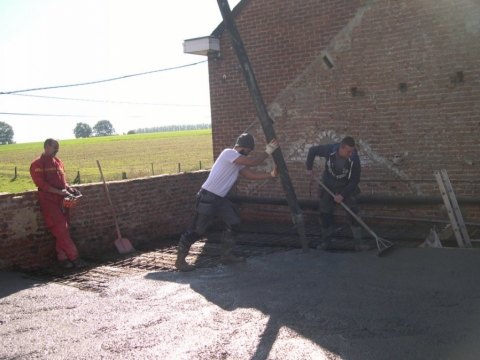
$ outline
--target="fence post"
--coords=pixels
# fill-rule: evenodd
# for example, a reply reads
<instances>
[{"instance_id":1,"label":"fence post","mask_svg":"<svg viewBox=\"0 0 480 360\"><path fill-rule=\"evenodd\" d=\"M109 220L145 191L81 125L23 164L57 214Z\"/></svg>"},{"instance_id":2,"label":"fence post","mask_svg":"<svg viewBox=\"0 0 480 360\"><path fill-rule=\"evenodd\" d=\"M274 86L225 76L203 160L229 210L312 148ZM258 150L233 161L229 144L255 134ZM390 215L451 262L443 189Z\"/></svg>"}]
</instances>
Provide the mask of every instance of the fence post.
<instances>
[{"instance_id":1,"label":"fence post","mask_svg":"<svg viewBox=\"0 0 480 360\"><path fill-rule=\"evenodd\" d=\"M182 164L178 163L178 173L180 173L181 169L181 165Z\"/></svg>"},{"instance_id":2,"label":"fence post","mask_svg":"<svg viewBox=\"0 0 480 360\"><path fill-rule=\"evenodd\" d=\"M73 182L75 184L80 184L81 182L80 171L77 171L77 175Z\"/></svg>"},{"instance_id":3,"label":"fence post","mask_svg":"<svg viewBox=\"0 0 480 360\"><path fill-rule=\"evenodd\" d=\"M202 163L203 162L199 161L199 170L203 169L202 168Z\"/></svg>"},{"instance_id":4,"label":"fence post","mask_svg":"<svg viewBox=\"0 0 480 360\"><path fill-rule=\"evenodd\" d=\"M152 175L154 175L154 163L151 163Z\"/></svg>"},{"instance_id":5,"label":"fence post","mask_svg":"<svg viewBox=\"0 0 480 360\"><path fill-rule=\"evenodd\" d=\"M122 172L122 180L125 179L127 179L126 172Z\"/></svg>"},{"instance_id":6,"label":"fence post","mask_svg":"<svg viewBox=\"0 0 480 360\"><path fill-rule=\"evenodd\" d=\"M14 175L14 179L13 177L12 181L16 180L17 176L17 166L15 166Z\"/></svg>"}]
</instances>

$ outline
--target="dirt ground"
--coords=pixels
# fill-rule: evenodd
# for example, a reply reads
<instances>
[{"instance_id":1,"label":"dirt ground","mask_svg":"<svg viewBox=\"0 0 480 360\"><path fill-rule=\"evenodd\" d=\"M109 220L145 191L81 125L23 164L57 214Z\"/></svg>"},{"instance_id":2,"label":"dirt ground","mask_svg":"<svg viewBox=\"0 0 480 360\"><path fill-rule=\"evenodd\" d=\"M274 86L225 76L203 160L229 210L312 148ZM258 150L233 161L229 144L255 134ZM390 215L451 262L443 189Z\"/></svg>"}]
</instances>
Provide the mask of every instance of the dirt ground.
<instances>
[{"instance_id":1,"label":"dirt ground","mask_svg":"<svg viewBox=\"0 0 480 360\"><path fill-rule=\"evenodd\" d=\"M377 257L374 252L325 252L313 249L304 255L299 249L250 258L245 264L195 269L192 273L146 271L114 277L108 280L101 292L82 291L74 287L34 280L20 273L0 271L0 359L325 359L480 359L480 250L396 248L383 257Z\"/></svg>"}]
</instances>

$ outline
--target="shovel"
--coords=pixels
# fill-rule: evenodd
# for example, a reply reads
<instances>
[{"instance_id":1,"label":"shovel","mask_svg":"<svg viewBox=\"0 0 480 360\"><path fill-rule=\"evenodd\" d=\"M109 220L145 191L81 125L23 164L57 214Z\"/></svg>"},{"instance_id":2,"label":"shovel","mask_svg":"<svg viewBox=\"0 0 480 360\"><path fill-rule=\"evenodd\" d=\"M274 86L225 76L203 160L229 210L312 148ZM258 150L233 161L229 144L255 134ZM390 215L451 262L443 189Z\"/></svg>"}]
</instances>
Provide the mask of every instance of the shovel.
<instances>
[{"instance_id":1,"label":"shovel","mask_svg":"<svg viewBox=\"0 0 480 360\"><path fill-rule=\"evenodd\" d=\"M117 249L120 253L128 253L136 251L128 239L122 238L118 224L114 206L113 205L110 196L107 184L106 184L100 164L98 160L96 160L101 176L103 182L107 197L111 207L114 217L115 223L118 239L114 242Z\"/></svg>"},{"instance_id":2,"label":"shovel","mask_svg":"<svg viewBox=\"0 0 480 360\"><path fill-rule=\"evenodd\" d=\"M394 243L388 240L381 238L374 233L360 218L345 204L341 200L340 204L363 226L375 239L377 246L378 250L377 256L383 255L386 251L393 248ZM325 185L319 180L315 179L333 198L336 195Z\"/></svg>"}]
</instances>

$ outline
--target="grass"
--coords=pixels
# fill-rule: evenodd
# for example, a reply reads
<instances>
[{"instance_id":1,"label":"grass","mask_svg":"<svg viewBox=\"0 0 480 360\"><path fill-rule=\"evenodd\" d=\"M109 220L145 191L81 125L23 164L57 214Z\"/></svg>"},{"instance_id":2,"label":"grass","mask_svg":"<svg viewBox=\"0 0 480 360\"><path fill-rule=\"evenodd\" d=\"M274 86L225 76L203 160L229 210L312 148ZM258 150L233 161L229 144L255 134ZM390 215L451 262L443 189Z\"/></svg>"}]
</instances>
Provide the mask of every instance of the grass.
<instances>
[{"instance_id":1,"label":"grass","mask_svg":"<svg viewBox=\"0 0 480 360\"><path fill-rule=\"evenodd\" d=\"M154 175L177 173L180 165L180 172L186 172L201 169L209 169L213 164L213 157L211 129L196 130L99 137L83 139L67 140L60 141L60 149L57 155L63 162L67 173L67 182L71 184L80 172L80 183L97 182L101 180L96 160L100 162L103 173L107 181L118 180L125 176L129 179ZM0 192L17 193L36 188L30 177L29 170L31 162L43 152L43 142L33 143L4 145L0 146ZM17 167L17 178L13 180L15 171Z\"/></svg>"}]
</instances>

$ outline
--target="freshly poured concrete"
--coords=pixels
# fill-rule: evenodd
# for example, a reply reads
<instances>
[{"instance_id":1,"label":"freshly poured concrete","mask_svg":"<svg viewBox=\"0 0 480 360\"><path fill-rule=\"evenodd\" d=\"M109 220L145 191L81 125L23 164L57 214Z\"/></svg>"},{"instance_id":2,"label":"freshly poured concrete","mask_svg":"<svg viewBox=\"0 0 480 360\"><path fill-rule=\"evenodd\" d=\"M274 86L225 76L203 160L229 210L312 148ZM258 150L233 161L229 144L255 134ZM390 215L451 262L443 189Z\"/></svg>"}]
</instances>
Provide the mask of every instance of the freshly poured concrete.
<instances>
[{"instance_id":1,"label":"freshly poured concrete","mask_svg":"<svg viewBox=\"0 0 480 360\"><path fill-rule=\"evenodd\" d=\"M0 359L67 359L363 359L480 359L480 250L398 248L383 257L376 257L375 252L357 253L331 253L314 250L304 254L297 250L249 259L246 264L199 269L190 273L170 272L149 272L119 277L109 282L104 293L82 291L73 287L31 280L18 273L0 272Z\"/></svg>"}]
</instances>

